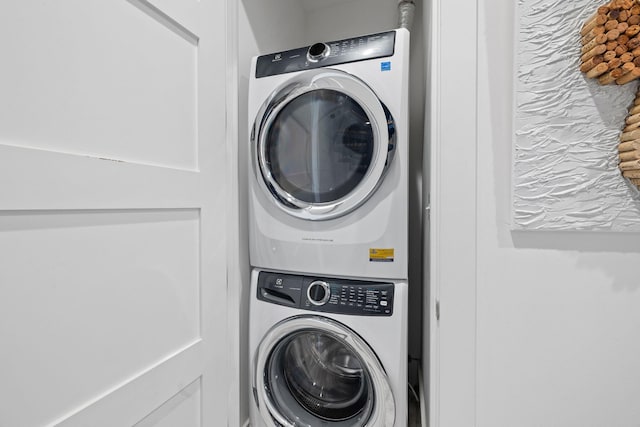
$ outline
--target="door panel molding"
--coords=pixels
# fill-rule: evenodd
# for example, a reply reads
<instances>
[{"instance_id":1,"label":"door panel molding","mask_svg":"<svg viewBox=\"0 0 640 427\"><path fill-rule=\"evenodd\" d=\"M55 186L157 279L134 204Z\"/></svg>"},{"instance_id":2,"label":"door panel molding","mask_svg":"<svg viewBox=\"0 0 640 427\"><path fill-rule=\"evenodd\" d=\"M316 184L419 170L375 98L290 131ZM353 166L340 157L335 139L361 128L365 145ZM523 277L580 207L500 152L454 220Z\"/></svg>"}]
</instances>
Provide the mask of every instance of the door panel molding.
<instances>
[{"instance_id":1,"label":"door panel molding","mask_svg":"<svg viewBox=\"0 0 640 427\"><path fill-rule=\"evenodd\" d=\"M124 382L89 401L52 423L51 426L68 427L112 427L116 425L127 426L134 425L142 420L194 382L200 379L201 354L203 350L202 340L197 340L180 350L154 365L140 372Z\"/></svg>"},{"instance_id":2,"label":"door panel molding","mask_svg":"<svg viewBox=\"0 0 640 427\"><path fill-rule=\"evenodd\" d=\"M171 31L172 31L194 46L198 46L199 37L194 33L180 23L146 0L126 0L130 3Z\"/></svg>"},{"instance_id":3,"label":"door panel molding","mask_svg":"<svg viewBox=\"0 0 640 427\"><path fill-rule=\"evenodd\" d=\"M202 412L201 408L202 404L202 381L200 376L197 380L187 386L156 409L142 420L134 425L137 427L174 427L178 424L182 427L197 427L202 425Z\"/></svg>"},{"instance_id":4,"label":"door panel molding","mask_svg":"<svg viewBox=\"0 0 640 427\"><path fill-rule=\"evenodd\" d=\"M203 53L196 44L188 43L168 27L124 1L109 2L72 0L54 3L26 0L15 5L0 17L0 49L3 53L3 78L0 82L0 89L4 102L0 104L0 142L16 146L35 147L48 150L192 170L198 170L198 141L199 58ZM169 15L158 13L167 22L175 22L178 30L181 25Z\"/></svg>"},{"instance_id":5,"label":"door panel molding","mask_svg":"<svg viewBox=\"0 0 640 427\"><path fill-rule=\"evenodd\" d=\"M201 205L200 196L203 186L213 185L203 181L199 172L150 165L146 165L65 153L58 153L45 150L0 145L0 197L2 210L59 209L177 208L193 208Z\"/></svg>"},{"instance_id":6,"label":"door panel molding","mask_svg":"<svg viewBox=\"0 0 640 427\"><path fill-rule=\"evenodd\" d=\"M148 4L148 7L151 7L159 11L163 14L178 22L191 33L198 36L203 30L202 26L203 24L202 20L198 19L198 14L203 8L200 4L200 0L126 0L135 2L139 1Z\"/></svg>"}]
</instances>

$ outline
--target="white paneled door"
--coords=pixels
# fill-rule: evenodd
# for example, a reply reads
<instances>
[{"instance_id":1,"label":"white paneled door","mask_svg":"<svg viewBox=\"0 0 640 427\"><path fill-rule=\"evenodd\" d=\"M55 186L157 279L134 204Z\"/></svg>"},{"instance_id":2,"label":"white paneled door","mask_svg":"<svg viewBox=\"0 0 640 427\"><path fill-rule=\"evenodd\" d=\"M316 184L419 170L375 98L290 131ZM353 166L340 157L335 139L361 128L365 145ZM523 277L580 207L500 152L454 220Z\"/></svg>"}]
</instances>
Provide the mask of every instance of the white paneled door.
<instances>
[{"instance_id":1,"label":"white paneled door","mask_svg":"<svg viewBox=\"0 0 640 427\"><path fill-rule=\"evenodd\" d=\"M0 320L0 427L63 426L152 426L185 427L226 425L228 400L227 343L225 199L227 193L225 123L225 2L217 0L25 0L3 2L0 12Z\"/></svg>"}]
</instances>

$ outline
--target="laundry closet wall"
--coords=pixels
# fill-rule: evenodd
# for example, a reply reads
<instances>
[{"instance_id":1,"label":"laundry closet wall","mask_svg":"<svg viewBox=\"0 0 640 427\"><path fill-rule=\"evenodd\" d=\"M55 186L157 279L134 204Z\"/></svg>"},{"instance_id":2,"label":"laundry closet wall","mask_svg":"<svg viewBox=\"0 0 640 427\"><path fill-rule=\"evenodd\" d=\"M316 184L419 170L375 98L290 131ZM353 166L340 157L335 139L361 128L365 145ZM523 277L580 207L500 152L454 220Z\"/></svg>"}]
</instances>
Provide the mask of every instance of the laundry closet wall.
<instances>
[{"instance_id":1,"label":"laundry closet wall","mask_svg":"<svg viewBox=\"0 0 640 427\"><path fill-rule=\"evenodd\" d=\"M434 34L434 98L429 111L434 124L432 203L432 275L435 298L440 298L440 327L431 341L435 345L432 426L524 427L551 426L636 426L640 418L640 406L636 403L640 392L640 281L634 268L640 261L640 235L590 232L511 232L510 227L510 178L511 172L514 2L490 0L452 2L441 0L434 2L433 30Z\"/></svg>"},{"instance_id":2,"label":"laundry closet wall","mask_svg":"<svg viewBox=\"0 0 640 427\"><path fill-rule=\"evenodd\" d=\"M308 45L318 41L326 41L396 29L398 20L397 1L391 0L240 0L238 7L238 77L239 167L239 208L241 224L248 224L247 177L247 153L248 135L247 96L250 60L252 56ZM422 243L420 237L422 178L422 154L424 119L424 48L421 6L418 5L411 35L410 104L410 240L410 317L409 344L410 358L421 358ZM247 337L249 271L246 267L241 273L241 285L240 337ZM241 228L240 252L245 261L239 264L248 266L247 228ZM248 366L246 343L241 342L241 367ZM417 382L417 361L410 364L410 376ZM246 395L241 394L241 413L247 408L248 390ZM241 384L248 384L247 372L241 370Z\"/></svg>"}]
</instances>

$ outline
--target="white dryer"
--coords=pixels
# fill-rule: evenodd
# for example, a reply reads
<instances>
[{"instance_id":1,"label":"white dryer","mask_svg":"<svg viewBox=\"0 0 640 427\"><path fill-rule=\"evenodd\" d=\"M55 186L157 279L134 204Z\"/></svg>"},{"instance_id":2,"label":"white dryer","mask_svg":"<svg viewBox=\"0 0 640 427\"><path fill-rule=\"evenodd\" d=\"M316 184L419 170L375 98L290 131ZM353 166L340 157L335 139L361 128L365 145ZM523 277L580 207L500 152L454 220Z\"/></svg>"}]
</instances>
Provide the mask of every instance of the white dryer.
<instances>
[{"instance_id":1,"label":"white dryer","mask_svg":"<svg viewBox=\"0 0 640 427\"><path fill-rule=\"evenodd\" d=\"M409 32L403 29L383 33L324 43L253 58L249 85L250 167L250 258L251 266L286 271L312 273L328 272L340 276L394 279L407 279L408 233L408 105Z\"/></svg>"},{"instance_id":2,"label":"white dryer","mask_svg":"<svg viewBox=\"0 0 640 427\"><path fill-rule=\"evenodd\" d=\"M407 427L407 283L398 281L380 282L278 273L254 269L251 284L249 353L251 382L250 419L251 427Z\"/></svg>"}]
</instances>

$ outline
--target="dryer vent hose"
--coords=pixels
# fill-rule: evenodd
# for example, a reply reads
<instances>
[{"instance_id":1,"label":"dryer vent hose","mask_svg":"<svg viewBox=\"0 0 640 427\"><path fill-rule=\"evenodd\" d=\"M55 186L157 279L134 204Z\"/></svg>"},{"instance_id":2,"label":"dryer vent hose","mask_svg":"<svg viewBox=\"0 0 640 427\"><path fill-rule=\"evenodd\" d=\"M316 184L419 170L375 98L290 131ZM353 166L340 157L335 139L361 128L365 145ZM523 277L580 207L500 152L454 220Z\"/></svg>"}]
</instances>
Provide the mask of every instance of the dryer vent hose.
<instances>
[{"instance_id":1,"label":"dryer vent hose","mask_svg":"<svg viewBox=\"0 0 640 427\"><path fill-rule=\"evenodd\" d=\"M414 16L415 4L414 0L398 0L399 18L399 27L404 28L411 31Z\"/></svg>"}]
</instances>

